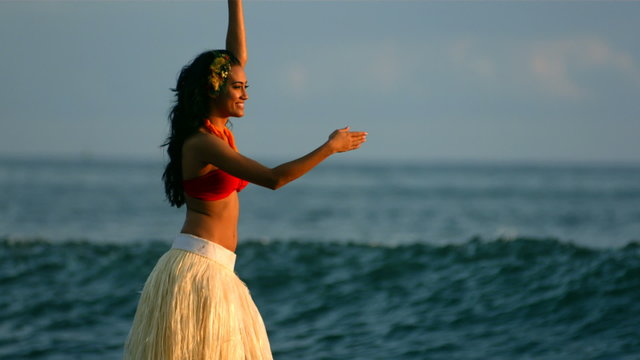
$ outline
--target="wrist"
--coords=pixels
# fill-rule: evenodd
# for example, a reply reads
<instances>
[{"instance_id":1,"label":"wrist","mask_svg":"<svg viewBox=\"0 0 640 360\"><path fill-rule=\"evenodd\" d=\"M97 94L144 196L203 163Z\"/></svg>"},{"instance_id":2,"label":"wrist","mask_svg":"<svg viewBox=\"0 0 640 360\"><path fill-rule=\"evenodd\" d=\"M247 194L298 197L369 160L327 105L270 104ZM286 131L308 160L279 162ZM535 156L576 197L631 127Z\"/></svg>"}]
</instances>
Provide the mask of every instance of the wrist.
<instances>
[{"instance_id":1,"label":"wrist","mask_svg":"<svg viewBox=\"0 0 640 360\"><path fill-rule=\"evenodd\" d=\"M323 151L327 156L327 157L332 155L338 152L333 143L331 140L327 140L321 147L321 148Z\"/></svg>"}]
</instances>

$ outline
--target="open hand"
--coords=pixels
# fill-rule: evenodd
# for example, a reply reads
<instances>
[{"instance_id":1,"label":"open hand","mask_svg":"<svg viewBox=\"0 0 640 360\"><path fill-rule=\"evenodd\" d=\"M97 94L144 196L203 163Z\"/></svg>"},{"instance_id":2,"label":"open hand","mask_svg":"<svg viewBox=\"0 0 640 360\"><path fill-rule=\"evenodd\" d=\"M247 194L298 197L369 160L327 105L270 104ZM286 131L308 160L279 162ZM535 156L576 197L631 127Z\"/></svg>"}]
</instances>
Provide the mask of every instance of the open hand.
<instances>
[{"instance_id":1,"label":"open hand","mask_svg":"<svg viewBox=\"0 0 640 360\"><path fill-rule=\"evenodd\" d=\"M340 129L335 130L329 137L328 141L336 153L337 152L344 152L354 150L359 148L366 140L367 132L360 132L350 131L350 127L347 127Z\"/></svg>"}]
</instances>

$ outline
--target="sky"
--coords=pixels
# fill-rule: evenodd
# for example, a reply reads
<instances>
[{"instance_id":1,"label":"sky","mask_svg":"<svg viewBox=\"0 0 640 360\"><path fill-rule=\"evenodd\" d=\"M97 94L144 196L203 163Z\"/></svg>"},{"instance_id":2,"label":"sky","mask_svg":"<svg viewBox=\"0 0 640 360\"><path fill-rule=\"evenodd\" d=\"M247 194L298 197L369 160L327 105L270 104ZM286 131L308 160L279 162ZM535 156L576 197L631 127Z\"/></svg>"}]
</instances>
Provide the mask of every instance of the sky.
<instances>
[{"instance_id":1,"label":"sky","mask_svg":"<svg viewBox=\"0 0 640 360\"><path fill-rule=\"evenodd\" d=\"M250 86L245 118L231 120L241 152L260 161L296 158L322 144L332 130L346 126L369 132L368 142L355 153L337 155L347 159L374 161L445 161L640 162L640 1L295 1L244 1L249 57L246 70ZM0 1L0 156L164 159L162 144L168 132L167 116L178 71L204 49L223 48L227 23L226 1Z\"/></svg>"}]
</instances>

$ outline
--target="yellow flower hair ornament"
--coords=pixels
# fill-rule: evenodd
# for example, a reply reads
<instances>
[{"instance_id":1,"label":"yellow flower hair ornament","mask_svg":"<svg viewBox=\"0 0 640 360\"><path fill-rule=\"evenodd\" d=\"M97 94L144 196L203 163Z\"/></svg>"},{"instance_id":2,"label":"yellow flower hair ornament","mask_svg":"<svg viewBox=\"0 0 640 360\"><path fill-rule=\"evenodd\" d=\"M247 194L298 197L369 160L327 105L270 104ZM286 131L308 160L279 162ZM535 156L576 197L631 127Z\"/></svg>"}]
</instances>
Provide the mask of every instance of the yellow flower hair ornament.
<instances>
[{"instance_id":1,"label":"yellow flower hair ornament","mask_svg":"<svg viewBox=\"0 0 640 360\"><path fill-rule=\"evenodd\" d=\"M221 54L220 56L216 57L210 66L209 84L211 85L210 92L211 96L217 96L220 92L228 77L231 72L231 60L228 54Z\"/></svg>"}]
</instances>

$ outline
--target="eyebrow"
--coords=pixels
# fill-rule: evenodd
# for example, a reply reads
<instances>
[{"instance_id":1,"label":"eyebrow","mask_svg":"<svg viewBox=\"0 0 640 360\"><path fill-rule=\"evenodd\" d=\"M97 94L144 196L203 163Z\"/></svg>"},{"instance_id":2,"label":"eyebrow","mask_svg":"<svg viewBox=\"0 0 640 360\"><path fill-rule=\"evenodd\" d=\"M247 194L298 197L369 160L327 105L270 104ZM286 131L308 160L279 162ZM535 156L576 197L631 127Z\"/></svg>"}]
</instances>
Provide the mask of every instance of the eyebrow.
<instances>
[{"instance_id":1,"label":"eyebrow","mask_svg":"<svg viewBox=\"0 0 640 360\"><path fill-rule=\"evenodd\" d=\"M245 84L249 82L235 81L231 83L233 85L238 83L241 84Z\"/></svg>"}]
</instances>

